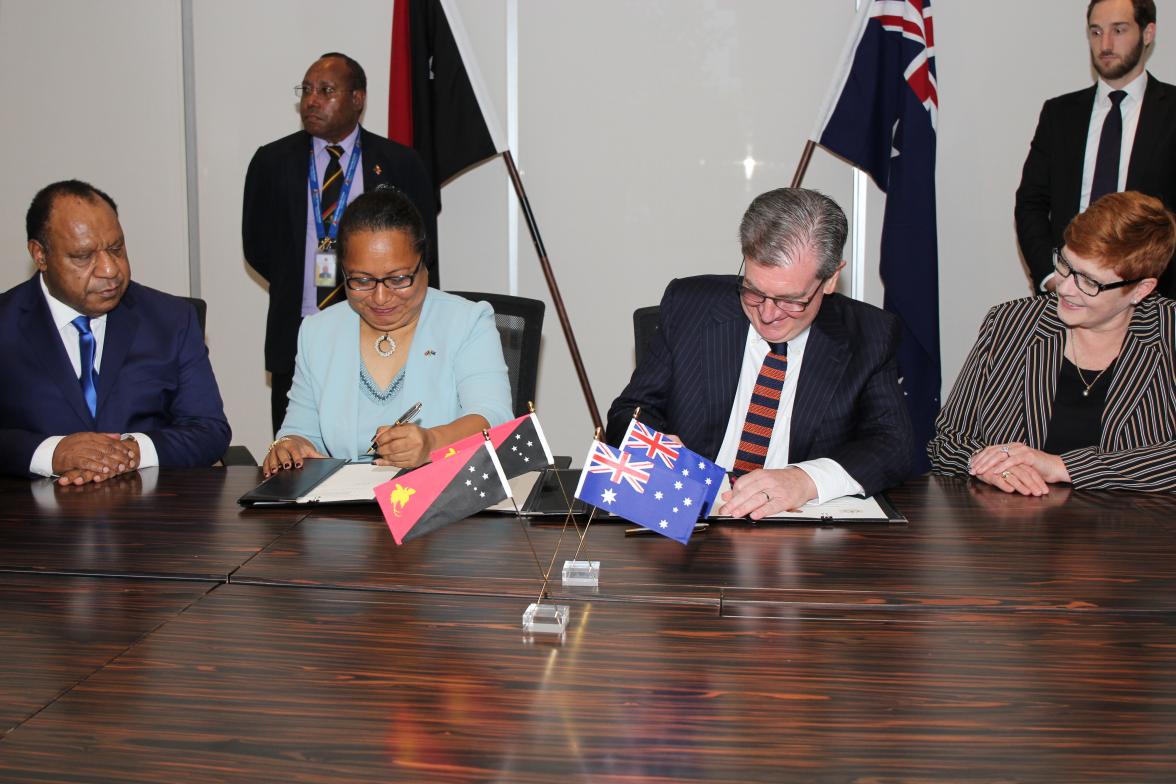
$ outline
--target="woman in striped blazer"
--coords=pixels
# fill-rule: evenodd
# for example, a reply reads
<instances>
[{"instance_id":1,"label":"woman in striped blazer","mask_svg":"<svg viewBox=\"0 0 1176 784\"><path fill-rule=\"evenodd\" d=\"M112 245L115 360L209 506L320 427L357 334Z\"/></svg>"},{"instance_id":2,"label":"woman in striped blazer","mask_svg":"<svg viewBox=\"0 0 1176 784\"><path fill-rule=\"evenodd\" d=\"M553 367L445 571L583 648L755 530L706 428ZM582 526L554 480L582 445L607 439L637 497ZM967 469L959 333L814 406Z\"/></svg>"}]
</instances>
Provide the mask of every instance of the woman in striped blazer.
<instances>
[{"instance_id":1,"label":"woman in striped blazer","mask_svg":"<svg viewBox=\"0 0 1176 784\"><path fill-rule=\"evenodd\" d=\"M928 447L934 473L970 475L1012 494L1043 495L1052 483L1070 483L1077 488L1176 492L1176 302L1151 293L1176 249L1176 218L1155 198L1132 192L1105 195L1072 221L1054 258L1058 284L1053 294L1004 303L990 310L951 395L936 421L937 432Z\"/></svg>"}]
</instances>

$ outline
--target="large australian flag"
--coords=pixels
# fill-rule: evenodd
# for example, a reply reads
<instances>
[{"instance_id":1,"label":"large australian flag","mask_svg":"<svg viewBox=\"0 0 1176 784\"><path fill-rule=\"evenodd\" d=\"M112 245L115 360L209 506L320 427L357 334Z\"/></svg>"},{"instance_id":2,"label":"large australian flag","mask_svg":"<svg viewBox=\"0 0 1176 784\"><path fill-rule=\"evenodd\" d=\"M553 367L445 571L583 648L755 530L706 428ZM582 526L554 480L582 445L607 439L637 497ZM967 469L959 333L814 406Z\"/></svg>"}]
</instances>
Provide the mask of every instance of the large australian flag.
<instances>
[{"instance_id":1,"label":"large australian flag","mask_svg":"<svg viewBox=\"0 0 1176 784\"><path fill-rule=\"evenodd\" d=\"M880 274L885 287L884 308L898 315L904 325L898 353L899 371L915 434L915 468L921 473L929 468L924 447L934 433L934 420L940 408L941 365L940 361L935 178L937 97L931 0L869 0L863 3L814 135L814 141L868 173L880 189L887 193L880 250Z\"/></svg>"}]
</instances>

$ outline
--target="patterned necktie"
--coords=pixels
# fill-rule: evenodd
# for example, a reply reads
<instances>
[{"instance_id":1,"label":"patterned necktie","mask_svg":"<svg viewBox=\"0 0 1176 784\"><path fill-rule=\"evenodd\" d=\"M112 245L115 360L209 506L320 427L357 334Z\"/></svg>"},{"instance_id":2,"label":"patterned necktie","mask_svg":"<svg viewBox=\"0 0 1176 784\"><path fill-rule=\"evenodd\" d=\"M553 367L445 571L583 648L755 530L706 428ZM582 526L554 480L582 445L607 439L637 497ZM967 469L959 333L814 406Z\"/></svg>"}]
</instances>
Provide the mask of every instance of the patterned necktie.
<instances>
[{"instance_id":1,"label":"patterned necktie","mask_svg":"<svg viewBox=\"0 0 1176 784\"><path fill-rule=\"evenodd\" d=\"M329 145L326 149L329 154L329 160L324 173L324 177L320 195L320 204L322 211L322 220L325 230L329 235L335 211L342 191L343 173L340 160L344 150L341 145ZM321 287L316 288L316 302L321 303L334 291L335 287ZM336 270L336 284L342 284L341 269L337 263ZM333 304L345 298L340 294L336 294L327 305Z\"/></svg>"},{"instance_id":2,"label":"patterned necktie","mask_svg":"<svg viewBox=\"0 0 1176 784\"><path fill-rule=\"evenodd\" d=\"M738 476L764 467L787 368L787 343L770 343L771 348L764 360L752 394L732 472Z\"/></svg>"},{"instance_id":3,"label":"patterned necktie","mask_svg":"<svg viewBox=\"0 0 1176 784\"><path fill-rule=\"evenodd\" d=\"M1094 203L1101 196L1118 191L1123 126L1121 102L1127 95L1126 91L1116 90L1109 94L1112 106L1103 124L1096 158L1090 198L1090 203Z\"/></svg>"},{"instance_id":4,"label":"patterned necktie","mask_svg":"<svg viewBox=\"0 0 1176 784\"><path fill-rule=\"evenodd\" d=\"M96 348L96 340L91 329L89 317L79 316L70 322L79 332L80 374L80 382L85 400L92 416L96 415L97 394L96 389L97 375L94 368L94 364Z\"/></svg>"}]
</instances>

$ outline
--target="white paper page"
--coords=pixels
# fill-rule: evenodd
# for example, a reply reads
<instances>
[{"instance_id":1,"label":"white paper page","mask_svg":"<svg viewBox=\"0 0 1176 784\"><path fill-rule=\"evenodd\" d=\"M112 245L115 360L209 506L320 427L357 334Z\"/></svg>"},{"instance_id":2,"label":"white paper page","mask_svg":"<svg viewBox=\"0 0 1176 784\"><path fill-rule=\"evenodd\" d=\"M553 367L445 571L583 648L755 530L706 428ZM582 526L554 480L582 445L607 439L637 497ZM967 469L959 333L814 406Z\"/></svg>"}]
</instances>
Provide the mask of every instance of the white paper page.
<instances>
[{"instance_id":1,"label":"white paper page","mask_svg":"<svg viewBox=\"0 0 1176 784\"><path fill-rule=\"evenodd\" d=\"M322 503L360 501L368 501L375 502L374 488L395 476L401 469L391 466L378 466L368 463L349 463L341 467L307 494L297 499L297 503L318 502Z\"/></svg>"},{"instance_id":2,"label":"white paper page","mask_svg":"<svg viewBox=\"0 0 1176 784\"><path fill-rule=\"evenodd\" d=\"M873 497L860 498L853 496L847 496L828 501L824 504L810 503L793 512L779 512L766 519L793 519L816 520L827 518L850 520L887 520L888 515ZM716 506L721 506L721 495L731 489L728 478L724 477L723 484L716 499ZM732 519L721 515L710 514L710 519Z\"/></svg>"}]
</instances>

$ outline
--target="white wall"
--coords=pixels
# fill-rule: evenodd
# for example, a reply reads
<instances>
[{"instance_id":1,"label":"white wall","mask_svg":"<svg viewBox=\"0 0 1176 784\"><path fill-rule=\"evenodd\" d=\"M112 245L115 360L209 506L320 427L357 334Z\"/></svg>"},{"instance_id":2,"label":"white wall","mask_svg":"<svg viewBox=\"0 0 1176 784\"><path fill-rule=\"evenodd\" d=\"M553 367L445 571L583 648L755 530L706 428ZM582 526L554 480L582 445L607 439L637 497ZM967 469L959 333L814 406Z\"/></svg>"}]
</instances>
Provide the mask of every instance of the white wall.
<instances>
[{"instance_id":1,"label":"white wall","mask_svg":"<svg viewBox=\"0 0 1176 784\"><path fill-rule=\"evenodd\" d=\"M853 17L854 0L593 0L519 0L519 163L603 413L632 370L631 311L656 301L670 277L736 268L738 218L754 194L788 183ZM11 255L0 280L4 288L28 276L22 214L35 189L54 179L78 175L106 189L119 201L137 279L179 293L187 293L179 0L0 0L0 83L9 102L1 118L5 183L0 189L0 240ZM268 391L261 362L266 294L242 261L239 237L240 198L245 166L256 147L299 127L292 87L319 53L338 48L364 63L369 79L367 127L385 132L391 1L345 0L327 14L307 0L196 0L194 10L201 292L210 304L209 345L237 442L261 452L269 440ZM1083 29L1085 2L994 0L985 4L940 1L935 4L940 97L938 177L942 336L946 394L989 304L1029 293L1012 232L1013 194L1042 99L1090 83ZM440 226L443 282L447 288L507 290L506 178L500 162L492 161L446 186ZM580 457L590 434L589 421L553 310L549 308L537 404L556 451ZM457 0L499 115L506 117L506 0ZM806 182L849 206L851 176L844 165L818 150ZM519 241L520 294L548 299L524 228ZM871 185L867 300L881 302L874 255L883 201ZM1163 79L1176 79L1176 63L1162 23L1150 69ZM750 154L758 163L749 179L741 162Z\"/></svg>"}]
</instances>

